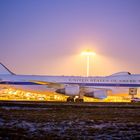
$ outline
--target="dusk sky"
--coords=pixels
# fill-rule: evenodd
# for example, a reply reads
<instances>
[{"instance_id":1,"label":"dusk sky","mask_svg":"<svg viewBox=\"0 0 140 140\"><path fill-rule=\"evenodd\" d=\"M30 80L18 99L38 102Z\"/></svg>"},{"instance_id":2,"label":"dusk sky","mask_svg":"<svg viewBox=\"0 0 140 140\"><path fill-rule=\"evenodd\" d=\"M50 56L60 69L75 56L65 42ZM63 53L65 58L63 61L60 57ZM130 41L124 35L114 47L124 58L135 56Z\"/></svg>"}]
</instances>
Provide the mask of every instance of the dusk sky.
<instances>
[{"instance_id":1,"label":"dusk sky","mask_svg":"<svg viewBox=\"0 0 140 140\"><path fill-rule=\"evenodd\" d=\"M0 62L6 65L9 69L15 73L20 74L59 75L86 75L86 58L80 55L81 52L86 49L90 49L96 53L96 56L90 58L90 75L109 75L121 71L128 71L132 73L140 73L140 0L0 0Z\"/></svg>"}]
</instances>

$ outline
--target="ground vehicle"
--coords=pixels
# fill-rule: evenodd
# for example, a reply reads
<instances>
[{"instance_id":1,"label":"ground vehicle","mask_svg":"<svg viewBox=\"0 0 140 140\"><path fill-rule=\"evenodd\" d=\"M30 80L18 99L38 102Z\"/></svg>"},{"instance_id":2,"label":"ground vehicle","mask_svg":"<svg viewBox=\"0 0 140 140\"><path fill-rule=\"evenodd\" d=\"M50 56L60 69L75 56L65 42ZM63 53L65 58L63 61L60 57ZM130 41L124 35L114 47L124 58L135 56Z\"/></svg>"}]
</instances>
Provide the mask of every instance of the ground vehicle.
<instances>
[{"instance_id":1,"label":"ground vehicle","mask_svg":"<svg viewBox=\"0 0 140 140\"><path fill-rule=\"evenodd\" d=\"M136 97L134 98L133 99L132 97L131 102L140 102L140 98Z\"/></svg>"}]
</instances>

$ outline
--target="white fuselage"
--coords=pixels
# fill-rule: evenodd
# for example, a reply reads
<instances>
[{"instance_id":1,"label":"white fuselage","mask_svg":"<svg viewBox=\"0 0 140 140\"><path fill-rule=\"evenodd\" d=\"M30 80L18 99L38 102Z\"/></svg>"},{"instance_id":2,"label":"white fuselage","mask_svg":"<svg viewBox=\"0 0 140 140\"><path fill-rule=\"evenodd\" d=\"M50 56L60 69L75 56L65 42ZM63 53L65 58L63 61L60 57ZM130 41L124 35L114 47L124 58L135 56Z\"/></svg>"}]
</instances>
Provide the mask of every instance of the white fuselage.
<instances>
[{"instance_id":1,"label":"white fuselage","mask_svg":"<svg viewBox=\"0 0 140 140\"><path fill-rule=\"evenodd\" d=\"M48 88L47 85L36 83L31 82L33 81L40 81L44 82L57 83L65 85L77 85L80 87L85 87L87 91L88 90L91 91L95 89L105 89L110 90L114 93L124 93L128 92L128 89L131 88L137 88L137 90L140 86L140 75L136 74L132 74L134 75L115 75L103 77L89 77L71 76L44 76L26 75L0 75L0 85L3 86L9 86L17 88L36 92L43 92L51 90L52 92L53 88ZM54 90L55 92L55 89Z\"/></svg>"},{"instance_id":2,"label":"white fuselage","mask_svg":"<svg viewBox=\"0 0 140 140\"><path fill-rule=\"evenodd\" d=\"M1 63L0 64L0 88L6 87L11 88L20 89L26 91L43 93L47 93L47 91L54 91L58 93L68 95L66 96L73 97L77 96L80 98L77 100L81 101L82 98L83 100L83 96L91 97L95 98L99 98L101 99L106 98L109 92L114 93L129 93L136 94L138 90L140 87L140 75L138 74L132 74L132 75L128 72L122 72L116 73L110 76L102 77L90 77L70 76L47 76L27 75L17 75L13 73L6 67ZM71 100L70 98L67 100L73 101L73 99Z\"/></svg>"}]
</instances>

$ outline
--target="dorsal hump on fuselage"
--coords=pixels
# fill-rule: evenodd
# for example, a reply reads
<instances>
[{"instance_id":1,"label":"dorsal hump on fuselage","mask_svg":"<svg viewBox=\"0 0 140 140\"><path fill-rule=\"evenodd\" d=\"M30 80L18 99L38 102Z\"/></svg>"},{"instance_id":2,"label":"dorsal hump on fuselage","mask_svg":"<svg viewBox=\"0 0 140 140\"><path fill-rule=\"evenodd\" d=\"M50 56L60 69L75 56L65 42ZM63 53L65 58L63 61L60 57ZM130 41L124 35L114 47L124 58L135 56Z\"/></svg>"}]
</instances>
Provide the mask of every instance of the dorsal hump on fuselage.
<instances>
[{"instance_id":1,"label":"dorsal hump on fuselage","mask_svg":"<svg viewBox=\"0 0 140 140\"><path fill-rule=\"evenodd\" d=\"M119 73L115 73L109 76L122 76L127 75L131 75L131 73L129 72L117 72Z\"/></svg>"}]
</instances>

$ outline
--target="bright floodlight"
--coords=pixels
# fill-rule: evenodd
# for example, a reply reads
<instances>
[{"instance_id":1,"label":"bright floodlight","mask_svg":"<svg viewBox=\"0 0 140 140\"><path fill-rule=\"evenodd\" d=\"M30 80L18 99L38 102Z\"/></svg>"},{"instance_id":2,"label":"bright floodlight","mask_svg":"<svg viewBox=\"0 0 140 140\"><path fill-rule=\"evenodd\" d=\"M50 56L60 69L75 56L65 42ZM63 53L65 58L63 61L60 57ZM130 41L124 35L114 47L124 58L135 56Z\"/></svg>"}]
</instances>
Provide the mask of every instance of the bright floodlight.
<instances>
[{"instance_id":1,"label":"bright floodlight","mask_svg":"<svg viewBox=\"0 0 140 140\"><path fill-rule=\"evenodd\" d=\"M89 50L85 50L87 51L84 51L80 54L85 56L89 56L94 55L92 56L96 55L96 53Z\"/></svg>"},{"instance_id":2,"label":"bright floodlight","mask_svg":"<svg viewBox=\"0 0 140 140\"><path fill-rule=\"evenodd\" d=\"M87 61L86 64L87 62L86 70L87 68L86 75L88 78L89 74L89 66L90 62L89 64L90 58L90 56L95 56L96 54L96 53L89 50L85 50L87 51L83 51L81 54L81 55L86 56Z\"/></svg>"}]
</instances>

